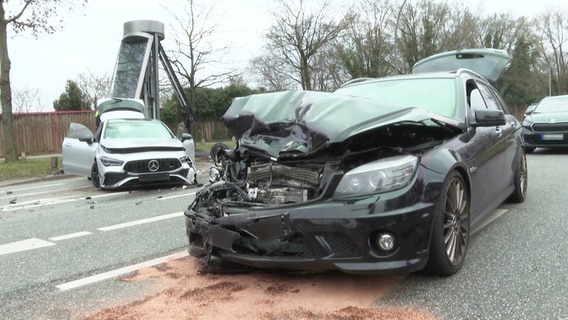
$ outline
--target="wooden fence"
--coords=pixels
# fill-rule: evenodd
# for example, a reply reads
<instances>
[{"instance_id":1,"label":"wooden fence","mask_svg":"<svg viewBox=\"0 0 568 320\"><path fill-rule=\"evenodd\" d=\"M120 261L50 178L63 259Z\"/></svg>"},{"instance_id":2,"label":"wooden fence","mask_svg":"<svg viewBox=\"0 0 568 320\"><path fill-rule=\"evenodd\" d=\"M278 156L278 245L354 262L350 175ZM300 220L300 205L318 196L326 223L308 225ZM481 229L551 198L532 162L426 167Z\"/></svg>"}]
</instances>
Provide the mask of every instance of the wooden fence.
<instances>
[{"instance_id":1,"label":"wooden fence","mask_svg":"<svg viewBox=\"0 0 568 320\"><path fill-rule=\"evenodd\" d=\"M62 142L68 131L70 123L74 122L83 124L95 132L95 119L93 110L84 110L80 111L71 111L28 113L19 113L13 114L14 126L14 135L18 154L35 155L61 153ZM191 129L195 140L200 141L211 141L222 140L230 137L229 133L220 121L200 121ZM5 154L2 124L0 121L0 157L4 157ZM177 128L171 128L175 134Z\"/></svg>"}]
</instances>

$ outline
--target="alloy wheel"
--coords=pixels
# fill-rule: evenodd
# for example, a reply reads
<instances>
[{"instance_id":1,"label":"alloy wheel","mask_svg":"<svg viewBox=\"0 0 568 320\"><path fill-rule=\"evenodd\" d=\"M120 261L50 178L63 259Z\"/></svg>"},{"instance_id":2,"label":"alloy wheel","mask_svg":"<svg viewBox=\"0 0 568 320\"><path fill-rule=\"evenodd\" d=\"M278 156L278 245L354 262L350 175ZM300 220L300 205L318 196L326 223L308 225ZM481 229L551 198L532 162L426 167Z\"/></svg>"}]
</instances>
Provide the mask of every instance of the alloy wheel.
<instances>
[{"instance_id":1,"label":"alloy wheel","mask_svg":"<svg viewBox=\"0 0 568 320\"><path fill-rule=\"evenodd\" d=\"M444 221L443 226L445 250L448 260L452 265L457 266L461 264L465 256L467 245L469 238L469 207L467 191L461 179L454 178L450 183L448 187L444 211Z\"/></svg>"}]
</instances>

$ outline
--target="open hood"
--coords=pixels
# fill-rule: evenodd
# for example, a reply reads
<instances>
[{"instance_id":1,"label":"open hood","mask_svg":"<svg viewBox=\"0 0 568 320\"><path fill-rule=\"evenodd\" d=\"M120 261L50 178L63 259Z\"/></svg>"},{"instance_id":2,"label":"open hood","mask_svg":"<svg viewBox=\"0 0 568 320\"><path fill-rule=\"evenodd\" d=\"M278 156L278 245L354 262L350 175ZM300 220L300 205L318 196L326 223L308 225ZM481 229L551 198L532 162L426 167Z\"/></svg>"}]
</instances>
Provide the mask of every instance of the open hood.
<instances>
[{"instance_id":1,"label":"open hood","mask_svg":"<svg viewBox=\"0 0 568 320\"><path fill-rule=\"evenodd\" d=\"M484 77L490 81L494 82L498 80L509 65L510 57L505 50L491 49L465 49L460 50L445 52L431 56L417 62L413 67L413 73L442 72L454 71L460 68L468 69L473 71Z\"/></svg>"},{"instance_id":2,"label":"open hood","mask_svg":"<svg viewBox=\"0 0 568 320\"><path fill-rule=\"evenodd\" d=\"M113 98L110 99L103 99L98 105L97 109L100 115L101 121L105 121L111 119L145 119L145 109L143 101L140 99L133 99Z\"/></svg>"},{"instance_id":3,"label":"open hood","mask_svg":"<svg viewBox=\"0 0 568 320\"><path fill-rule=\"evenodd\" d=\"M421 109L380 103L370 99L324 92L302 91L286 91L281 92L253 95L235 99L221 119L234 137L239 139L241 145L260 150L273 157L279 157L282 153L295 154L307 154L322 147L326 144L341 142L353 136L378 127L400 122L422 122L436 117Z\"/></svg>"}]
</instances>

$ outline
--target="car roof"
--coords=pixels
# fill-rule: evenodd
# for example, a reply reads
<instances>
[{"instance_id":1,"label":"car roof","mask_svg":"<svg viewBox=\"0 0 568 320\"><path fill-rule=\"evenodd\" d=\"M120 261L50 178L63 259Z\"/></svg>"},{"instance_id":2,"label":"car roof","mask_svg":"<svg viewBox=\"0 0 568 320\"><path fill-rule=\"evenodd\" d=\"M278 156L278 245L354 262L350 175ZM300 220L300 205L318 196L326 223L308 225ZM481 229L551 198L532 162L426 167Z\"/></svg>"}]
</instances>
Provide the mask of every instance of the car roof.
<instances>
[{"instance_id":1,"label":"car roof","mask_svg":"<svg viewBox=\"0 0 568 320\"><path fill-rule=\"evenodd\" d=\"M406 79L447 78L456 78L466 74L471 77L485 79L480 75L471 70L466 69L462 69L464 68L453 71L449 71L433 72L413 74L406 74L390 76L375 78L371 78L365 77L352 79L343 84L340 88L344 88L353 85L358 85L364 83L369 83L376 82L393 80Z\"/></svg>"}]
</instances>

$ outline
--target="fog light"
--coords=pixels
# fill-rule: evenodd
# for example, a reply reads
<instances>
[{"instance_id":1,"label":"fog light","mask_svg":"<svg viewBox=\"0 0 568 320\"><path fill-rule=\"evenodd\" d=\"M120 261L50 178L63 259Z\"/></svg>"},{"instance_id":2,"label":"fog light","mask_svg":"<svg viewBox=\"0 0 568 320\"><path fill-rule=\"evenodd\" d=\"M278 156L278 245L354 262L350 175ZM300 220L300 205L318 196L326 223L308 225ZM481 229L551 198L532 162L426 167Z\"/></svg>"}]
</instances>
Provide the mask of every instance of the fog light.
<instances>
[{"instance_id":1,"label":"fog light","mask_svg":"<svg viewBox=\"0 0 568 320\"><path fill-rule=\"evenodd\" d=\"M394 249L395 247L396 241L395 236L389 233L381 233L377 238L376 243L379 248L384 251L390 251Z\"/></svg>"}]
</instances>

